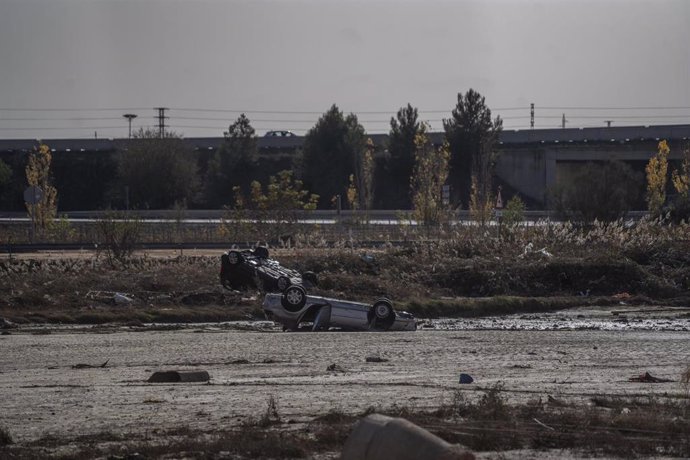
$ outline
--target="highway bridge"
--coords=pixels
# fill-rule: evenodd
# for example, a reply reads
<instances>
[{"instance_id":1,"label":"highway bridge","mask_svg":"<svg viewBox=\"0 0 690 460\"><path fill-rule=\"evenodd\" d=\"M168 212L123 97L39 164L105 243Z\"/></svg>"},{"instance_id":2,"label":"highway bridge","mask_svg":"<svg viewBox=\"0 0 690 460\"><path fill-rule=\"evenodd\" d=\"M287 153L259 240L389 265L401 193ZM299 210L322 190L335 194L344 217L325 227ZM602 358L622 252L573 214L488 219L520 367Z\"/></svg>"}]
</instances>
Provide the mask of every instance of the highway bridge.
<instances>
[{"instance_id":1,"label":"highway bridge","mask_svg":"<svg viewBox=\"0 0 690 460\"><path fill-rule=\"evenodd\" d=\"M670 159L680 159L690 137L690 124L674 125L628 126L617 127L507 130L502 132L499 141L500 154L496 166L496 175L505 183L525 197L537 203L546 203L547 192L577 163L596 161L620 160L633 164L637 170L644 170L644 165L656 151L659 140L667 140L671 149ZM42 139L55 152L111 152L126 147L128 139ZM303 146L304 136L271 136L257 138L260 153L266 155L276 152L292 153ZM0 139L0 159L5 155L32 151L39 141L32 139ZM199 151L214 151L223 143L224 137L200 138L192 137L182 139L193 149ZM370 136L375 145L381 150L386 148L388 135L375 134ZM432 141L439 144L443 141L444 133L430 133Z\"/></svg>"}]
</instances>

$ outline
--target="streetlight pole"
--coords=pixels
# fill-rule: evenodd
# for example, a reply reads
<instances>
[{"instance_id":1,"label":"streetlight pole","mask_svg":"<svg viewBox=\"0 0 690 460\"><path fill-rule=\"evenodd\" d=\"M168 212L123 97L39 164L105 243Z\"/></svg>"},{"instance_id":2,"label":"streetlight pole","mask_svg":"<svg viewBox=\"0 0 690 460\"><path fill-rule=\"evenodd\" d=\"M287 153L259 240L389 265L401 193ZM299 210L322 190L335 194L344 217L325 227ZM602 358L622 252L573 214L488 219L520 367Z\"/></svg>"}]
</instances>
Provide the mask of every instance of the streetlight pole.
<instances>
[{"instance_id":1,"label":"streetlight pole","mask_svg":"<svg viewBox=\"0 0 690 460\"><path fill-rule=\"evenodd\" d=\"M124 114L123 117L128 119L129 127L129 137L131 140L131 129L132 119L136 118L137 116L136 114L128 113L126 114Z\"/></svg>"}]
</instances>

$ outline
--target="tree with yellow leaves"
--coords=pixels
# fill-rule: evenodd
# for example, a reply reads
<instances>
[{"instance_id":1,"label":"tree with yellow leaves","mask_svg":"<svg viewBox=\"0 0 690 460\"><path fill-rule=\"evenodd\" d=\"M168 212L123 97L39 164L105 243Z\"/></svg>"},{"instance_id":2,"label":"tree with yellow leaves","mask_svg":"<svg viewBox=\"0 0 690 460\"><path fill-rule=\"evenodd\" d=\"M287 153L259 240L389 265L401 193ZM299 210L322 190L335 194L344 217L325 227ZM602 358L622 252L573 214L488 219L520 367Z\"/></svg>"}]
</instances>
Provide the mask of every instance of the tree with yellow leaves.
<instances>
[{"instance_id":1,"label":"tree with yellow leaves","mask_svg":"<svg viewBox=\"0 0 690 460\"><path fill-rule=\"evenodd\" d=\"M650 159L646 167L647 189L647 198L648 210L655 215L659 215L666 200L666 192L668 161L668 157L670 150L665 139L658 143L658 153Z\"/></svg>"},{"instance_id":2,"label":"tree with yellow leaves","mask_svg":"<svg viewBox=\"0 0 690 460\"><path fill-rule=\"evenodd\" d=\"M37 187L41 191L36 203L26 203L28 213L37 230L42 234L49 229L55 218L57 213L57 190L51 185L50 174L50 168L52 160L52 156L50 148L42 142L29 156L28 163L25 169L26 176L29 187Z\"/></svg>"},{"instance_id":3,"label":"tree with yellow leaves","mask_svg":"<svg viewBox=\"0 0 690 460\"><path fill-rule=\"evenodd\" d=\"M672 173L672 182L675 189L681 199L688 200L690 189L690 148L685 148L680 171L675 169Z\"/></svg>"},{"instance_id":4,"label":"tree with yellow leaves","mask_svg":"<svg viewBox=\"0 0 690 460\"><path fill-rule=\"evenodd\" d=\"M425 225L441 224L447 216L442 203L442 188L448 176L449 168L450 151L447 142L437 148L433 146L427 134L428 128L427 123L421 123L419 132L415 137L415 161L411 183L413 214L415 220Z\"/></svg>"}]
</instances>

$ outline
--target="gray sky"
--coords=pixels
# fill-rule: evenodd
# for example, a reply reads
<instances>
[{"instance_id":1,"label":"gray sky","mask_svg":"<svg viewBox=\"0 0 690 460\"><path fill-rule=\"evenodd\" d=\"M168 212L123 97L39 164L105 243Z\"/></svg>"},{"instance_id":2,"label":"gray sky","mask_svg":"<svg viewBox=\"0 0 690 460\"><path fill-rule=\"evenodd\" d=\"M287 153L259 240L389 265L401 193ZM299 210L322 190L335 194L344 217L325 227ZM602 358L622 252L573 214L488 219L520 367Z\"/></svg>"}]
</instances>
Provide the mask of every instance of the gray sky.
<instances>
[{"instance_id":1,"label":"gray sky","mask_svg":"<svg viewBox=\"0 0 690 460\"><path fill-rule=\"evenodd\" d=\"M0 0L0 138L94 137L125 137L127 133L126 111L139 114L132 127L156 126L153 107L165 106L173 130L188 137L219 136L244 110L259 134L271 129L288 129L302 135L334 103L346 113L354 112L370 133L388 132L390 116L409 102L438 130L457 102L457 94L473 88L485 96L488 106L503 117L506 128L529 128L529 103L536 103L536 128L557 127L564 112L570 127L603 126L603 119L612 119L615 125L690 123L690 1L684 0L397 0L244 0Z\"/></svg>"}]
</instances>

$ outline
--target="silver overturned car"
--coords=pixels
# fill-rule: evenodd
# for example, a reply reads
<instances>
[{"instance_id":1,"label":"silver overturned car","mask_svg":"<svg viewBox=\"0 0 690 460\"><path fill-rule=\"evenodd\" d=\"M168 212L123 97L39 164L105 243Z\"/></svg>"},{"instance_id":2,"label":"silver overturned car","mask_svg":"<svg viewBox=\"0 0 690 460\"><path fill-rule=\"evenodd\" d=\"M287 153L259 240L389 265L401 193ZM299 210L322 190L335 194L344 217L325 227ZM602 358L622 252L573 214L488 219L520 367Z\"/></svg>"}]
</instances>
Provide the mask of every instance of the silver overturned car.
<instances>
[{"instance_id":1,"label":"silver overturned car","mask_svg":"<svg viewBox=\"0 0 690 460\"><path fill-rule=\"evenodd\" d=\"M308 295L303 287L299 285L291 285L282 294L272 293L265 294L263 309L267 319L282 324L285 330L295 331L310 324L311 331L327 330L331 328L337 328L349 330L380 331L416 331L416 321L413 315L407 312L394 310L390 299L382 298L371 304Z\"/></svg>"}]
</instances>

